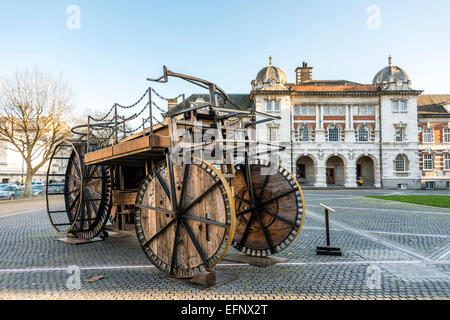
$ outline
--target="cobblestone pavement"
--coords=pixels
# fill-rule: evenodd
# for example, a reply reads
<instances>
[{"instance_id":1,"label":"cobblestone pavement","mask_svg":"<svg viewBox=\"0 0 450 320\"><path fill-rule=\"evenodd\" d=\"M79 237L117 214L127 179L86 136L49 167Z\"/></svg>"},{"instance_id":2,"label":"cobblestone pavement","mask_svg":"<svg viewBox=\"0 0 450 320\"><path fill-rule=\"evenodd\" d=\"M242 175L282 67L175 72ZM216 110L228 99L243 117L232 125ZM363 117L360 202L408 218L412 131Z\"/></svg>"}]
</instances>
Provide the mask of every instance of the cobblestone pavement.
<instances>
[{"instance_id":1,"label":"cobblestone pavement","mask_svg":"<svg viewBox=\"0 0 450 320\"><path fill-rule=\"evenodd\" d=\"M224 260L216 269L238 277L238 279L204 292L169 280L148 262L135 237L116 238L80 245L70 245L56 240L57 236L49 224L44 210L0 217L0 299L399 299L450 299L450 210L363 197L369 194L387 194L395 191L377 190L342 190L308 190L304 192L307 212L302 231L293 244L275 256L287 258L286 262L265 268L239 264ZM315 255L316 246L325 244L324 219L320 201L337 209L330 217L332 246L340 246L344 253L341 257ZM70 290L66 285L69 275L67 268L70 264L81 267L81 290ZM84 281L95 275L104 275L103 279L90 283ZM232 248L228 253L236 253Z\"/></svg>"}]
</instances>

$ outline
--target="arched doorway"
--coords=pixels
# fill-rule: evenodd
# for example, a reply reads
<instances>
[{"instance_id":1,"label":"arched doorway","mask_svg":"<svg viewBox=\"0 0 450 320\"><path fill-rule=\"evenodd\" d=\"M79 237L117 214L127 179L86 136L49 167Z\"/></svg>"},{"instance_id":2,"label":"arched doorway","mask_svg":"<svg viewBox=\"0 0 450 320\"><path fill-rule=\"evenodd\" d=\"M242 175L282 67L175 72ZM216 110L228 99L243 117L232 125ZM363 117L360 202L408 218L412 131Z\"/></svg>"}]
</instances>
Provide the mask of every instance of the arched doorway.
<instances>
[{"instance_id":1,"label":"arched doorway","mask_svg":"<svg viewBox=\"0 0 450 320\"><path fill-rule=\"evenodd\" d=\"M342 158L338 156L332 156L327 160L326 165L326 181L327 185L329 185L344 186L345 180L345 166L344 162Z\"/></svg>"},{"instance_id":2,"label":"arched doorway","mask_svg":"<svg viewBox=\"0 0 450 320\"><path fill-rule=\"evenodd\" d=\"M359 186L374 186L375 184L375 177L374 162L372 158L368 156L362 156L357 160L356 165L356 174L357 180L362 177L362 184L358 181L358 187Z\"/></svg>"},{"instance_id":3,"label":"arched doorway","mask_svg":"<svg viewBox=\"0 0 450 320\"><path fill-rule=\"evenodd\" d=\"M296 178L299 183L305 185L312 185L315 183L315 179L316 173L314 161L312 157L308 156L305 155L298 158L296 162Z\"/></svg>"}]
</instances>

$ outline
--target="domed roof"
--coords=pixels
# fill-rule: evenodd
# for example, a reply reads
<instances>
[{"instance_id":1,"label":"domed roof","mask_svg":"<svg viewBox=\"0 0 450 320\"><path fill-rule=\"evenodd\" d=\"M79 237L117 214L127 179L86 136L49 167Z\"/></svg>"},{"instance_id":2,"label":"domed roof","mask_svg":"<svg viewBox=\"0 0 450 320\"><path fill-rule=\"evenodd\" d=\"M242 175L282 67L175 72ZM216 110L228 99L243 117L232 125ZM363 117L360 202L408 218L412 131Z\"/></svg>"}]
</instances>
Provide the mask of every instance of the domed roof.
<instances>
[{"instance_id":1,"label":"domed roof","mask_svg":"<svg viewBox=\"0 0 450 320\"><path fill-rule=\"evenodd\" d=\"M283 84L287 83L287 79L286 75L283 70L277 67L273 66L272 65L272 59L270 56L269 61L269 66L266 67L260 70L257 75L255 80L255 84L258 86L262 86L266 85L273 86L279 84Z\"/></svg>"},{"instance_id":2,"label":"domed roof","mask_svg":"<svg viewBox=\"0 0 450 320\"><path fill-rule=\"evenodd\" d=\"M410 80L409 76L406 71L397 66L393 66L392 63L392 58L393 57L389 56L389 66L386 67L379 71L375 76L372 83L375 85L376 84L387 83L398 83L401 81L402 84L410 84Z\"/></svg>"}]
</instances>

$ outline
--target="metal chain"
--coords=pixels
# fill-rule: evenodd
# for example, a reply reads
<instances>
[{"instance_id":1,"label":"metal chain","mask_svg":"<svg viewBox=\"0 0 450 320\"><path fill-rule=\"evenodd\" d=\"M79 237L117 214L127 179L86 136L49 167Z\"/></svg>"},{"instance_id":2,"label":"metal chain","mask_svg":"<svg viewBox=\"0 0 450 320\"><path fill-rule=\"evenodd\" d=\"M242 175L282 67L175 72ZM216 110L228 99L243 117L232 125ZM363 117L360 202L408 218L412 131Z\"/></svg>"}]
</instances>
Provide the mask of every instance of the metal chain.
<instances>
[{"instance_id":1,"label":"metal chain","mask_svg":"<svg viewBox=\"0 0 450 320\"><path fill-rule=\"evenodd\" d=\"M164 113L167 112L167 111L157 105L156 104L156 103L152 101L152 105L157 108L160 112Z\"/></svg>"},{"instance_id":2,"label":"metal chain","mask_svg":"<svg viewBox=\"0 0 450 320\"><path fill-rule=\"evenodd\" d=\"M104 117L100 118L95 118L91 116L89 117L93 120L97 122L100 122L105 120L111 113L114 109L115 105L115 103L110 109L106 115Z\"/></svg>"},{"instance_id":3,"label":"metal chain","mask_svg":"<svg viewBox=\"0 0 450 320\"><path fill-rule=\"evenodd\" d=\"M122 123L126 121L130 121L135 119L142 114L149 105L149 102L147 102L145 106L136 114L133 115L128 118L127 118L124 116L117 115L117 116L119 119L123 120Z\"/></svg>"},{"instance_id":4,"label":"metal chain","mask_svg":"<svg viewBox=\"0 0 450 320\"><path fill-rule=\"evenodd\" d=\"M179 94L179 95L172 99L166 98L162 96L152 88L151 87L152 92L161 99L168 101L170 100L174 100L179 98L183 96L183 94Z\"/></svg>"},{"instance_id":5,"label":"metal chain","mask_svg":"<svg viewBox=\"0 0 450 320\"><path fill-rule=\"evenodd\" d=\"M158 124L162 124L163 123L159 121L159 120L154 117L156 116L153 116L153 120L155 120Z\"/></svg>"},{"instance_id":6,"label":"metal chain","mask_svg":"<svg viewBox=\"0 0 450 320\"><path fill-rule=\"evenodd\" d=\"M140 103L143 99L148 93L148 90L145 91L145 92L138 101L133 104L128 106L124 106L117 103L115 104L119 107L124 109L128 109L133 107Z\"/></svg>"}]
</instances>

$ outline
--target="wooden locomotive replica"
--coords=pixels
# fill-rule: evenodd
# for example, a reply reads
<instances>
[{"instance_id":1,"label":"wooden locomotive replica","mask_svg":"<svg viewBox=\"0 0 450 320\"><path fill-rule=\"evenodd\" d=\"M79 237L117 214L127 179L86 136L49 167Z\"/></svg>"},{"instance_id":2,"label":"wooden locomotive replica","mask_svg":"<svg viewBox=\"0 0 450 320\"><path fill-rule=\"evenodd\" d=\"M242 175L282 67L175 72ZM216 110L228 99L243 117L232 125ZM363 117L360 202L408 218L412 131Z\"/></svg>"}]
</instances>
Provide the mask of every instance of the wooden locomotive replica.
<instances>
[{"instance_id":1,"label":"wooden locomotive replica","mask_svg":"<svg viewBox=\"0 0 450 320\"><path fill-rule=\"evenodd\" d=\"M283 149L268 142L257 141L254 128L259 124L281 118L273 115L242 108L233 104L225 92L213 83L202 79L169 71L164 66L164 74L160 78L148 80L164 83L171 77L180 78L209 90L209 102L199 105L191 105L184 101L163 114L165 121L157 121L152 110L157 106L152 100L152 87L137 102L149 100L143 110L128 117L118 115L118 108L129 109L137 105L125 106L115 104L108 114L99 119L89 116L87 124L76 126L71 131L79 137L62 142L55 150L48 169L46 197L48 217L56 230L76 238L89 239L99 236L106 237L108 228L113 225L122 230L135 229L138 241L149 260L162 271L176 278L190 278L201 272L212 268L222 260L231 245L246 255L264 257L284 250L298 235L304 219L304 201L301 189L293 175L269 156ZM142 122L142 130L127 136L131 131L125 124L135 119L146 110L150 113ZM49 189L49 182L64 180L64 186L59 190ZM53 173L56 165L63 170Z\"/></svg>"}]
</instances>

